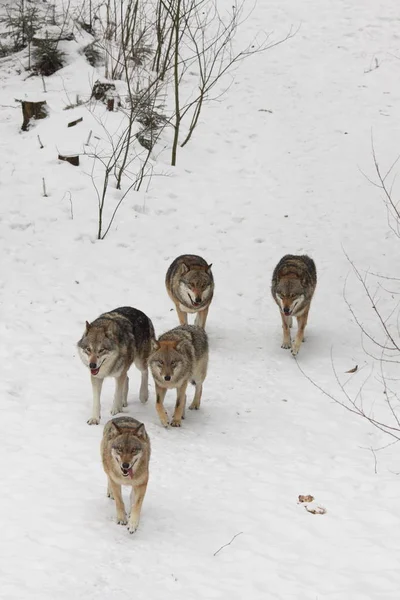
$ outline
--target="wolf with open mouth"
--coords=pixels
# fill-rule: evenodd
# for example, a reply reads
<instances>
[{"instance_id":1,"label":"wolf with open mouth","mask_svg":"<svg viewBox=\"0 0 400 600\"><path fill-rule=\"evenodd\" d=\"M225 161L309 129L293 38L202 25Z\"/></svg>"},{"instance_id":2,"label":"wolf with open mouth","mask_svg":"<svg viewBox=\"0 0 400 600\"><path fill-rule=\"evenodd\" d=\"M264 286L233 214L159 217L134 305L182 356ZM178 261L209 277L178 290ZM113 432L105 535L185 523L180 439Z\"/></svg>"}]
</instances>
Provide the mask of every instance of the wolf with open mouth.
<instances>
[{"instance_id":1,"label":"wolf with open mouth","mask_svg":"<svg viewBox=\"0 0 400 600\"><path fill-rule=\"evenodd\" d=\"M93 404L92 417L88 420L88 424L98 424L100 420L100 398L103 381L105 377L115 377L116 384L113 407L111 412L112 416L118 414L127 403L129 381L127 373L133 362L141 373L141 383L139 395L141 402L146 402L148 398L148 359L155 337L153 324L149 318L141 311L131 307L122 307L103 314L91 323L86 322L86 327L82 337L77 344L80 357L85 366L90 370L93 395Z\"/></svg>"},{"instance_id":2,"label":"wolf with open mouth","mask_svg":"<svg viewBox=\"0 0 400 600\"><path fill-rule=\"evenodd\" d=\"M149 437L143 424L135 419L127 416L113 418L105 425L101 445L101 454L103 467L108 479L107 495L116 501L117 522L123 525L127 524L129 533L134 533L139 525L140 514L147 487L149 475L149 465L151 450ZM131 486L131 510L129 520L126 515L121 489L122 485Z\"/></svg>"}]
</instances>

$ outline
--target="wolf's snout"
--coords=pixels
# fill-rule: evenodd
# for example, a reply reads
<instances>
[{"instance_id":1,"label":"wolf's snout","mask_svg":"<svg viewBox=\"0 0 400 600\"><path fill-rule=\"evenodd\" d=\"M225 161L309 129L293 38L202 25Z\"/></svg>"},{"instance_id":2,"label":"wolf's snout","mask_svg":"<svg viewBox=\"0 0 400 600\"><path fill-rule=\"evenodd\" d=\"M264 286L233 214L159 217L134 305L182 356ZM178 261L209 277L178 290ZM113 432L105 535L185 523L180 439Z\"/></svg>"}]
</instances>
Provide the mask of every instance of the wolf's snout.
<instances>
[{"instance_id":1,"label":"wolf's snout","mask_svg":"<svg viewBox=\"0 0 400 600\"><path fill-rule=\"evenodd\" d=\"M129 463L125 462L123 463L122 464L122 468L127 469L125 470L129 469L129 465L130 467Z\"/></svg>"},{"instance_id":2,"label":"wolf's snout","mask_svg":"<svg viewBox=\"0 0 400 600\"><path fill-rule=\"evenodd\" d=\"M91 362L89 365L89 368L92 369L96 369L97 365L95 362Z\"/></svg>"},{"instance_id":3,"label":"wolf's snout","mask_svg":"<svg viewBox=\"0 0 400 600\"><path fill-rule=\"evenodd\" d=\"M201 296L197 295L195 298L195 302L197 303L201 303Z\"/></svg>"},{"instance_id":4,"label":"wolf's snout","mask_svg":"<svg viewBox=\"0 0 400 600\"><path fill-rule=\"evenodd\" d=\"M164 378L165 381L169 381L171 380L171 376L169 375L165 375Z\"/></svg>"},{"instance_id":5,"label":"wolf's snout","mask_svg":"<svg viewBox=\"0 0 400 600\"><path fill-rule=\"evenodd\" d=\"M290 308L285 307L283 310L285 315L289 315L290 313Z\"/></svg>"}]
</instances>

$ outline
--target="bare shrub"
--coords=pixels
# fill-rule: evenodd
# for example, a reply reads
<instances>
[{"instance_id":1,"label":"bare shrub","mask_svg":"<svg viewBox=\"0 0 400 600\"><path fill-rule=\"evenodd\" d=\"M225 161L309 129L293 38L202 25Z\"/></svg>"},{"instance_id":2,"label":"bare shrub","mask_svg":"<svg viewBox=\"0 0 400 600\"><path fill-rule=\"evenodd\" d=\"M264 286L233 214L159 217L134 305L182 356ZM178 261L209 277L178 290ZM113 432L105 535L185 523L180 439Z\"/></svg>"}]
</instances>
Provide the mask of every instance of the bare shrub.
<instances>
[{"instance_id":1,"label":"bare shrub","mask_svg":"<svg viewBox=\"0 0 400 600\"><path fill-rule=\"evenodd\" d=\"M352 272L361 289L365 304L365 308L355 307L347 290L344 291L344 298L350 312L361 333L362 349L366 356L368 365L367 374L361 374L362 382L357 385L360 377L360 369L354 368L344 374L339 374L333 355L331 357L332 368L338 391L333 393L320 385L299 367L308 380L326 396L350 412L361 417L395 441L400 441L400 414L399 377L398 372L400 361L400 278L396 276L397 261L394 262L394 274L375 273L368 270L363 270L346 254ZM379 166L374 147L372 149L375 177L368 179L381 193L387 214L388 226L400 242L400 214L398 200L396 200L394 187L395 179L394 169L400 159L399 156L387 170L383 171Z\"/></svg>"}]
</instances>

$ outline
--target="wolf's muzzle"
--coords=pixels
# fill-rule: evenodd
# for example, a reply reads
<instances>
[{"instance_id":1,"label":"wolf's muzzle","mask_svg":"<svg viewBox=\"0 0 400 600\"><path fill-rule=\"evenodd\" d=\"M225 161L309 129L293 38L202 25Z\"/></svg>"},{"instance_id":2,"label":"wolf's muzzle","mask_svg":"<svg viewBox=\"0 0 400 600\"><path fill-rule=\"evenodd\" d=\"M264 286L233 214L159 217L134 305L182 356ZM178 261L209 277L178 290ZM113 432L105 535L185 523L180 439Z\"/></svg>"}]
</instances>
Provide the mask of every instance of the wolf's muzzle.
<instances>
[{"instance_id":1,"label":"wolf's muzzle","mask_svg":"<svg viewBox=\"0 0 400 600\"><path fill-rule=\"evenodd\" d=\"M89 368L91 372L91 375L94 376L98 374L100 369L100 366L97 366L97 363L93 363L93 362L89 364Z\"/></svg>"},{"instance_id":2,"label":"wolf's muzzle","mask_svg":"<svg viewBox=\"0 0 400 600\"><path fill-rule=\"evenodd\" d=\"M128 477L128 475L131 479L133 476L132 467L128 464L130 463L122 463L121 468L122 473L124 477Z\"/></svg>"},{"instance_id":3,"label":"wolf's muzzle","mask_svg":"<svg viewBox=\"0 0 400 600\"><path fill-rule=\"evenodd\" d=\"M289 316L291 314L291 310L290 309L285 307L283 310L284 314L287 316Z\"/></svg>"},{"instance_id":4,"label":"wolf's muzzle","mask_svg":"<svg viewBox=\"0 0 400 600\"><path fill-rule=\"evenodd\" d=\"M202 298L199 296L197 295L194 300L190 294L189 295L189 299L190 297L191 302L194 307L198 307L202 302Z\"/></svg>"}]
</instances>

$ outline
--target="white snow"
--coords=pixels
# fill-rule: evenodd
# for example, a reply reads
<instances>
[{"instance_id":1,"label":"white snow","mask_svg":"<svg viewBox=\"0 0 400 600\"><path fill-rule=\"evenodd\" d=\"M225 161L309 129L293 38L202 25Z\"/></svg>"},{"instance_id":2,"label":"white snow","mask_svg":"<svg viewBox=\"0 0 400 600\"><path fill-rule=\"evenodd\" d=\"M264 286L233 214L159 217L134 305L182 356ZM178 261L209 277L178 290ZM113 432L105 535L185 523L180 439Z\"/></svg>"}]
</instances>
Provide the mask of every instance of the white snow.
<instances>
[{"instance_id":1,"label":"white snow","mask_svg":"<svg viewBox=\"0 0 400 600\"><path fill-rule=\"evenodd\" d=\"M81 152L90 132L102 128L85 106L63 111L77 96L87 101L92 83L100 76L68 41L69 65L46 80L46 95L40 78L28 78L21 66L24 54L0 60L0 192L0 248L2 260L0 283L0 412L1 474L0 597L5 600L201 599L242 600L396 600L400 597L399 474L397 445L375 454L370 450L386 445L390 439L323 396L303 375L298 367L328 391L337 393L330 356L340 374L359 364L350 384L357 391L371 362L360 345L360 333L342 295L350 268L344 250L359 268L398 276L398 242L389 229L380 193L362 174L373 177L372 136L379 161L388 168L398 154L400 138L400 39L398 2L354 0L260 0L240 30L238 43L249 41L262 28L279 40L293 27L299 31L291 40L240 65L226 97L206 106L191 143L179 151L177 168L170 167L168 148L156 158L159 176L152 179L149 190L128 194L105 241L97 241L97 198L90 177L92 161L83 155L79 169L56 159L59 151ZM165 272L177 254L198 253L213 264L216 290L207 325L211 348L210 365L200 412L188 412L182 428L164 430L157 419L153 387L145 407L138 400L140 374L132 367L127 413L144 422L152 442L151 476L138 531L132 536L115 522L115 504L108 499L99 450L102 429L111 408L113 381L105 381L102 399L102 426L87 426L91 408L90 380L74 348L86 322L117 306L130 305L147 312L159 334L178 324L164 285ZM315 259L319 280L310 315L306 341L296 361L281 347L280 316L268 289L273 268L284 253L307 253ZM14 100L34 97L47 100L51 116L23 133L21 108ZM374 317L360 288L350 276L346 294L367 325ZM327 514L313 516L297 504L298 494L312 494ZM380 405L379 387L373 377L365 389L366 401ZM102 117L118 133L119 115L104 112ZM165 407L171 412L175 394L168 393ZM83 116L83 122L68 130L67 123ZM49 196L42 196L42 177Z\"/></svg>"}]
</instances>

